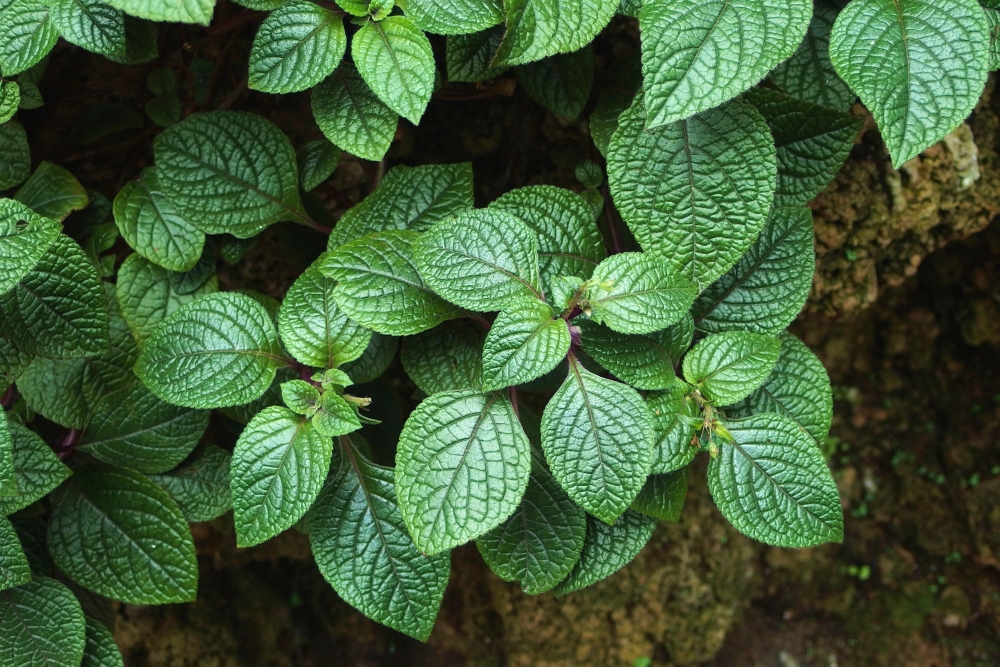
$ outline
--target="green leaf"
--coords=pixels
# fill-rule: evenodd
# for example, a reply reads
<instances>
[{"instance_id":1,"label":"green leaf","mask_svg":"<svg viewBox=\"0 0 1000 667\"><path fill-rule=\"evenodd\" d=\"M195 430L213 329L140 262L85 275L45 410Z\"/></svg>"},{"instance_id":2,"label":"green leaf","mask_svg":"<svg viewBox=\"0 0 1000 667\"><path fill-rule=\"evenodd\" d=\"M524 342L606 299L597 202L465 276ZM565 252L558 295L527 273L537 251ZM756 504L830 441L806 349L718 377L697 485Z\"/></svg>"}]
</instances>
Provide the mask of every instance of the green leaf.
<instances>
[{"instance_id":1,"label":"green leaf","mask_svg":"<svg viewBox=\"0 0 1000 667\"><path fill-rule=\"evenodd\" d=\"M952 0L946 4L930 3L913 0L854 0L839 13L830 38L830 58L839 75L857 93L876 121L896 168L940 140L963 122L975 106L984 88L988 71L990 43L988 20L975 0Z\"/></svg>"},{"instance_id":2,"label":"green leaf","mask_svg":"<svg viewBox=\"0 0 1000 667\"><path fill-rule=\"evenodd\" d=\"M518 82L533 100L555 113L568 118L577 118L583 110L590 96L594 70L593 48L589 45L578 51L566 54L557 54L541 60L518 67L516 73Z\"/></svg>"},{"instance_id":3,"label":"green leaf","mask_svg":"<svg viewBox=\"0 0 1000 667\"><path fill-rule=\"evenodd\" d=\"M1000 12L995 9L983 8L987 18L990 38L990 47L988 68L991 72L1000 69Z\"/></svg>"},{"instance_id":4,"label":"green leaf","mask_svg":"<svg viewBox=\"0 0 1000 667\"><path fill-rule=\"evenodd\" d=\"M565 320L556 317L551 307L541 301L525 301L508 310L501 311L495 320L485 340L482 359L483 379L483 391L492 391L528 382L544 375L556 367L566 356L570 349L571 341L569 330Z\"/></svg>"},{"instance_id":5,"label":"green leaf","mask_svg":"<svg viewBox=\"0 0 1000 667\"><path fill-rule=\"evenodd\" d=\"M769 376L778 358L781 345L780 340L773 336L740 331L732 331L710 335L703 339L683 358L683 373L686 380L697 387L710 401L721 406L729 405L740 401L759 387Z\"/></svg>"},{"instance_id":6,"label":"green leaf","mask_svg":"<svg viewBox=\"0 0 1000 667\"><path fill-rule=\"evenodd\" d=\"M419 29L429 32L445 35L467 34L487 29L503 22L505 17L502 0L406 0L402 4L407 15Z\"/></svg>"},{"instance_id":7,"label":"green leaf","mask_svg":"<svg viewBox=\"0 0 1000 667\"><path fill-rule=\"evenodd\" d=\"M0 410L0 498L18 494L19 489L15 473L13 455L12 435L8 427L8 420L5 411Z\"/></svg>"},{"instance_id":8,"label":"green leaf","mask_svg":"<svg viewBox=\"0 0 1000 667\"><path fill-rule=\"evenodd\" d=\"M282 305L278 318L281 341L296 360L305 365L322 368L334 368L344 363L358 358L364 353L371 339L371 331L350 320L334 303L333 294L337 282L326 277L316 268L310 268L299 276L288 291Z\"/></svg>"},{"instance_id":9,"label":"green leaf","mask_svg":"<svg viewBox=\"0 0 1000 667\"><path fill-rule=\"evenodd\" d=\"M217 291L219 279L213 274L200 285L189 291L185 275L172 272L158 266L134 252L123 263L118 272L116 293L122 314L140 347L165 318L186 304L200 297Z\"/></svg>"},{"instance_id":10,"label":"green leaf","mask_svg":"<svg viewBox=\"0 0 1000 667\"><path fill-rule=\"evenodd\" d=\"M416 125L422 117L434 89L435 73L434 57L429 40L410 20L400 16L391 16L379 22L370 21L361 27L352 38L352 58L361 76L379 98L391 109Z\"/></svg>"},{"instance_id":11,"label":"green leaf","mask_svg":"<svg viewBox=\"0 0 1000 667\"><path fill-rule=\"evenodd\" d=\"M633 252L626 252L610 256L597 266L592 277L592 285L587 291L586 296L593 320L621 333L634 334L645 334L660 330L679 321L690 308L697 294L696 287L683 278L679 277L667 261L651 255Z\"/></svg>"},{"instance_id":12,"label":"green leaf","mask_svg":"<svg viewBox=\"0 0 1000 667\"><path fill-rule=\"evenodd\" d=\"M134 383L131 387L106 395L97 404L80 440L80 449L105 462L145 473L161 473L173 469L193 451L208 425L209 412L175 406L160 400L140 383Z\"/></svg>"},{"instance_id":13,"label":"green leaf","mask_svg":"<svg viewBox=\"0 0 1000 667\"><path fill-rule=\"evenodd\" d=\"M525 297L543 298L538 288L539 265L537 236L531 228L509 213L492 209L476 209L436 224L414 242L414 257L421 276L436 293L461 307L477 311L498 311Z\"/></svg>"},{"instance_id":14,"label":"green leaf","mask_svg":"<svg viewBox=\"0 0 1000 667\"><path fill-rule=\"evenodd\" d=\"M143 476L131 471L103 466L94 466L76 471L71 479L53 495L53 509L48 531L49 550L56 565L74 581L93 592L131 604L159 604L191 601L195 598L198 574L194 544L186 522L178 507L166 492Z\"/></svg>"},{"instance_id":15,"label":"green leaf","mask_svg":"<svg viewBox=\"0 0 1000 667\"><path fill-rule=\"evenodd\" d=\"M396 456L397 493L402 514L410 534L421 551L432 555L465 543L495 528L516 510L524 493L530 472L530 444L507 397L503 393L483 394L472 391L454 391L436 394L424 400L409 416L400 435Z\"/></svg>"},{"instance_id":16,"label":"green leaf","mask_svg":"<svg viewBox=\"0 0 1000 667\"><path fill-rule=\"evenodd\" d=\"M282 5L289 0L232 0L235 4L257 11L272 11L282 6ZM353 0L346 0L347 3L351 3ZM338 0L338 4L345 4L339 0Z\"/></svg>"},{"instance_id":17,"label":"green leaf","mask_svg":"<svg viewBox=\"0 0 1000 667\"><path fill-rule=\"evenodd\" d=\"M408 534L397 504L393 470L369 463L349 444L343 448L344 461L338 475L324 490L310 515L310 541L319 570L341 598L375 621L423 641L430 635L449 578L450 558L448 552L426 557L419 551Z\"/></svg>"},{"instance_id":18,"label":"green leaf","mask_svg":"<svg viewBox=\"0 0 1000 667\"><path fill-rule=\"evenodd\" d=\"M222 515L232 507L232 499L230 481L231 454L213 445L205 445L179 467L167 474L151 475L150 479L168 492L178 505L188 522L199 522L210 521Z\"/></svg>"},{"instance_id":19,"label":"green leaf","mask_svg":"<svg viewBox=\"0 0 1000 667\"><path fill-rule=\"evenodd\" d=\"M675 371L681 356L671 349L670 329L643 336L621 334L591 320L577 318L572 323L580 329L580 344L583 350L598 363L625 383L644 390L665 389L674 383Z\"/></svg>"},{"instance_id":20,"label":"green leaf","mask_svg":"<svg viewBox=\"0 0 1000 667\"><path fill-rule=\"evenodd\" d=\"M643 250L668 260L682 275L702 289L728 270L751 245L765 222L775 190L776 168L775 147L765 120L750 105L734 102L658 129L645 129L646 115L641 95L637 95L633 105L622 114L608 151L609 186L616 205Z\"/></svg>"},{"instance_id":21,"label":"green leaf","mask_svg":"<svg viewBox=\"0 0 1000 667\"><path fill-rule=\"evenodd\" d=\"M330 178L338 165L341 155L341 150L335 146L328 140L324 138L309 142L301 149L298 160L298 166L302 188L307 192L311 191Z\"/></svg>"},{"instance_id":22,"label":"green leaf","mask_svg":"<svg viewBox=\"0 0 1000 667\"><path fill-rule=\"evenodd\" d=\"M609 144L618 124L619 116L630 107L637 91L641 85L641 70L639 59L635 56L626 58L619 62L609 74L610 85L602 91L588 121L588 127L594 143L601 155L607 157Z\"/></svg>"},{"instance_id":23,"label":"green leaf","mask_svg":"<svg viewBox=\"0 0 1000 667\"><path fill-rule=\"evenodd\" d=\"M62 463L45 441L31 430L16 421L7 421L12 444L14 477L18 488L14 494L0 495L0 515L10 515L23 509L42 498L58 486L73 473Z\"/></svg>"},{"instance_id":24,"label":"green leaf","mask_svg":"<svg viewBox=\"0 0 1000 667\"><path fill-rule=\"evenodd\" d=\"M21 547L19 538L13 526L6 517L0 515L0 592L30 582L32 577L28 561Z\"/></svg>"},{"instance_id":25,"label":"green leaf","mask_svg":"<svg viewBox=\"0 0 1000 667\"><path fill-rule=\"evenodd\" d=\"M448 82L477 82L498 76L506 70L505 66L493 66L494 56L500 47L504 32L504 26L497 26L486 31L464 35L449 35L446 40L446 64Z\"/></svg>"},{"instance_id":26,"label":"green leaf","mask_svg":"<svg viewBox=\"0 0 1000 667\"><path fill-rule=\"evenodd\" d=\"M344 435L360 429L362 424L355 409L341 396L328 390L322 397L319 410L312 419L313 426L319 434L329 437L334 437Z\"/></svg>"},{"instance_id":27,"label":"green leaf","mask_svg":"<svg viewBox=\"0 0 1000 667\"><path fill-rule=\"evenodd\" d=\"M342 59L346 50L347 40L341 14L326 9L306 0L291 0L278 8L267 17L258 29L249 56L248 86L252 89L272 93L289 93L308 89L317 84L332 73Z\"/></svg>"},{"instance_id":28,"label":"green leaf","mask_svg":"<svg viewBox=\"0 0 1000 667\"><path fill-rule=\"evenodd\" d=\"M743 420L727 422L726 426L735 443L721 443L718 457L709 462L708 485L714 500L722 513L737 529L752 538L770 545L796 548L841 541L843 537L843 519L837 487L817 443L789 418L774 414L759 414Z\"/></svg>"},{"instance_id":29,"label":"green leaf","mask_svg":"<svg viewBox=\"0 0 1000 667\"><path fill-rule=\"evenodd\" d=\"M50 20L62 36L68 41L89 51L111 57L125 58L127 42L124 13L98 0L52 0Z\"/></svg>"},{"instance_id":30,"label":"green leaf","mask_svg":"<svg viewBox=\"0 0 1000 667\"><path fill-rule=\"evenodd\" d=\"M673 382L665 391L652 394L646 398L646 404L652 416L655 443L653 453L652 474L665 474L687 466L695 457L699 447L691 442L697 432L700 421L700 408L690 394L693 388L678 377Z\"/></svg>"},{"instance_id":31,"label":"green leaf","mask_svg":"<svg viewBox=\"0 0 1000 667\"><path fill-rule=\"evenodd\" d=\"M48 249L56 240L60 232L60 226L57 222L37 214L19 202L9 199L0 199L0 293L9 291L35 267Z\"/></svg>"},{"instance_id":32,"label":"green leaf","mask_svg":"<svg viewBox=\"0 0 1000 667\"><path fill-rule=\"evenodd\" d=\"M321 273L338 282L333 291L333 300L348 317L366 327L387 335L413 335L460 315L460 310L432 292L418 272L414 259L416 244L421 235L411 231L386 231L347 243L328 255L319 265Z\"/></svg>"},{"instance_id":33,"label":"green leaf","mask_svg":"<svg viewBox=\"0 0 1000 667\"><path fill-rule=\"evenodd\" d=\"M309 420L282 407L268 407L253 418L238 439L233 454L231 470L232 498L238 547L247 547L262 543L294 525L312 505L322 487L329 471L332 452L332 441L315 430Z\"/></svg>"},{"instance_id":34,"label":"green leaf","mask_svg":"<svg viewBox=\"0 0 1000 667\"><path fill-rule=\"evenodd\" d=\"M477 540L477 547L484 560L494 573L505 581L520 581L524 592L530 595L537 595L549 591L567 576L579 560L584 544L587 522L586 513L571 500L542 462L536 458L525 494L516 512L505 522Z\"/></svg>"},{"instance_id":35,"label":"green leaf","mask_svg":"<svg viewBox=\"0 0 1000 667\"><path fill-rule=\"evenodd\" d=\"M310 417L318 411L321 397L319 390L309 382L302 380L291 380L281 384L280 388L282 400L289 409L296 413Z\"/></svg>"},{"instance_id":36,"label":"green leaf","mask_svg":"<svg viewBox=\"0 0 1000 667\"><path fill-rule=\"evenodd\" d=\"M87 191L69 171L44 160L16 193L15 198L39 214L57 220L63 220L73 211L83 210L89 204L89 197Z\"/></svg>"},{"instance_id":37,"label":"green leaf","mask_svg":"<svg viewBox=\"0 0 1000 667\"><path fill-rule=\"evenodd\" d=\"M345 62L312 91L312 110L317 124L325 136L333 143L346 151L363 159L377 161L384 157L394 138L398 123L398 115L377 97L354 67Z\"/></svg>"},{"instance_id":38,"label":"green leaf","mask_svg":"<svg viewBox=\"0 0 1000 667\"><path fill-rule=\"evenodd\" d=\"M264 307L248 296L234 293L215 293L200 298L188 304L165 319L146 342L135 366L135 372L148 388L163 400L178 405L196 408L213 408L239 405L252 401L264 393L274 379L276 368L285 363L273 322Z\"/></svg>"},{"instance_id":39,"label":"green leaf","mask_svg":"<svg viewBox=\"0 0 1000 667\"><path fill-rule=\"evenodd\" d=\"M294 151L288 139L272 122L253 114L235 111L216 111L192 116L160 133L153 144L161 187L179 215L204 232L210 234L228 233L241 238L253 237L272 223L288 220L304 221L298 190L298 174Z\"/></svg>"},{"instance_id":40,"label":"green leaf","mask_svg":"<svg viewBox=\"0 0 1000 667\"><path fill-rule=\"evenodd\" d=\"M99 622L87 617L86 622L86 642L83 660L80 667L124 667L124 661L110 630Z\"/></svg>"},{"instance_id":41,"label":"green leaf","mask_svg":"<svg viewBox=\"0 0 1000 667\"><path fill-rule=\"evenodd\" d=\"M141 171L140 178L125 185L115 198L113 211L116 224L126 242L139 254L154 263L172 271L185 272L193 269L201 257L205 241L205 234L196 228L178 213L161 188L157 171L154 167Z\"/></svg>"},{"instance_id":42,"label":"green leaf","mask_svg":"<svg viewBox=\"0 0 1000 667\"><path fill-rule=\"evenodd\" d=\"M849 109L857 97L838 75L830 61L829 52L830 33L839 9L826 0L818 0L814 6L814 13L805 37L795 53L771 72L770 79L778 88L795 98L843 111Z\"/></svg>"},{"instance_id":43,"label":"green leaf","mask_svg":"<svg viewBox=\"0 0 1000 667\"><path fill-rule=\"evenodd\" d=\"M656 519L628 510L610 525L588 515L584 546L579 560L569 575L555 590L556 595L564 595L587 587L610 576L632 561L649 541L657 524Z\"/></svg>"},{"instance_id":44,"label":"green leaf","mask_svg":"<svg viewBox=\"0 0 1000 667\"><path fill-rule=\"evenodd\" d=\"M351 377L357 385L373 381L382 375L388 368L395 356L398 346L398 338L386 336L373 331L370 343L361 357L344 365L341 369Z\"/></svg>"},{"instance_id":45,"label":"green leaf","mask_svg":"<svg viewBox=\"0 0 1000 667\"><path fill-rule=\"evenodd\" d=\"M815 254L813 248L813 222L811 210L803 207L789 208L774 207L757 240L735 266L700 295L694 306L695 323L700 330L712 333L730 330L746 330L758 333L776 334L792 322L804 306L812 284L815 267Z\"/></svg>"},{"instance_id":46,"label":"green leaf","mask_svg":"<svg viewBox=\"0 0 1000 667\"><path fill-rule=\"evenodd\" d=\"M630 507L637 512L660 520L675 522L679 521L683 508L688 486L688 470L684 468L667 474L655 474L649 476L642 490Z\"/></svg>"},{"instance_id":47,"label":"green leaf","mask_svg":"<svg viewBox=\"0 0 1000 667\"><path fill-rule=\"evenodd\" d=\"M0 190L4 190L14 187L22 182L30 176L31 156L26 134L23 127L19 122L12 120L0 125Z\"/></svg>"},{"instance_id":48,"label":"green leaf","mask_svg":"<svg viewBox=\"0 0 1000 667\"><path fill-rule=\"evenodd\" d=\"M32 581L0 594L0 664L16 667L80 667L85 647L85 619L79 602L66 586L52 579L37 577Z\"/></svg>"},{"instance_id":49,"label":"green leaf","mask_svg":"<svg viewBox=\"0 0 1000 667\"><path fill-rule=\"evenodd\" d=\"M51 10L48 3L42 0L13 0L0 13L0 70L8 77L25 71L43 59L52 49L60 34L51 19Z\"/></svg>"},{"instance_id":50,"label":"green leaf","mask_svg":"<svg viewBox=\"0 0 1000 667\"><path fill-rule=\"evenodd\" d=\"M372 233L391 230L425 231L438 222L473 209L473 175L471 162L410 167L401 164L389 170L378 187L366 198L346 212L338 221L329 239L328 250L334 250L342 244Z\"/></svg>"},{"instance_id":51,"label":"green leaf","mask_svg":"<svg viewBox=\"0 0 1000 667\"><path fill-rule=\"evenodd\" d=\"M0 336L0 388L5 389L17 380L30 363L32 359L32 356L19 350L9 338Z\"/></svg>"},{"instance_id":52,"label":"green leaf","mask_svg":"<svg viewBox=\"0 0 1000 667\"><path fill-rule=\"evenodd\" d=\"M505 3L507 27L500 50L496 57L497 64L518 65L536 61L552 55L577 51L589 44L609 22L618 8L619 0L512 0Z\"/></svg>"},{"instance_id":53,"label":"green leaf","mask_svg":"<svg viewBox=\"0 0 1000 667\"><path fill-rule=\"evenodd\" d=\"M11 81L2 81L0 84L0 125L10 120L18 110L21 102L21 92L17 82Z\"/></svg>"},{"instance_id":54,"label":"green leaf","mask_svg":"<svg viewBox=\"0 0 1000 667\"><path fill-rule=\"evenodd\" d=\"M466 318L443 323L432 329L405 339L400 357L404 369L412 381L427 395L448 391L468 389L478 390L482 385L482 359L484 339L482 329Z\"/></svg>"},{"instance_id":55,"label":"green leaf","mask_svg":"<svg viewBox=\"0 0 1000 667\"><path fill-rule=\"evenodd\" d=\"M608 523L613 523L629 506L641 489L649 470L652 458L653 432L650 413L637 392L623 384L600 377L587 370L571 355L567 379L546 406L541 420L541 444L553 474L572 499L589 513Z\"/></svg>"},{"instance_id":56,"label":"green leaf","mask_svg":"<svg viewBox=\"0 0 1000 667\"><path fill-rule=\"evenodd\" d=\"M758 87L747 93L744 99L754 105L768 123L776 144L778 168L774 205L779 206L798 206L806 204L825 189L841 168L849 155L862 124L862 120L841 112L792 98L778 91Z\"/></svg>"},{"instance_id":57,"label":"green leaf","mask_svg":"<svg viewBox=\"0 0 1000 667\"><path fill-rule=\"evenodd\" d=\"M670 2L643 2L639 17L642 36L643 84L646 100L649 127L656 127L682 120L717 106L755 85L772 69L793 54L804 37L812 15L812 0L674 0Z\"/></svg>"},{"instance_id":58,"label":"green leaf","mask_svg":"<svg viewBox=\"0 0 1000 667\"><path fill-rule=\"evenodd\" d=\"M832 389L828 375L821 361L797 338L786 331L779 335L781 350L773 371L762 386L740 403L727 410L727 414L744 417L763 412L780 414L794 421L818 443L824 442L831 426L833 413Z\"/></svg>"},{"instance_id":59,"label":"green leaf","mask_svg":"<svg viewBox=\"0 0 1000 667\"><path fill-rule=\"evenodd\" d=\"M207 26L211 20L216 0L108 0L108 4L122 10L131 15L157 22L182 23L194 23Z\"/></svg>"},{"instance_id":60,"label":"green leaf","mask_svg":"<svg viewBox=\"0 0 1000 667\"><path fill-rule=\"evenodd\" d=\"M503 195L490 204L489 208L506 212L515 216L537 234L540 275L545 292L551 296L553 282L557 277L564 276L590 277L594 268L606 255L604 244L589 206L575 193L553 186L539 185L516 189Z\"/></svg>"},{"instance_id":61,"label":"green leaf","mask_svg":"<svg viewBox=\"0 0 1000 667\"><path fill-rule=\"evenodd\" d=\"M60 234L34 267L9 291L0 296L0 328L24 352L52 357L79 357L107 352L109 345L108 314L104 292L94 266L80 247L71 238Z\"/></svg>"}]
</instances>

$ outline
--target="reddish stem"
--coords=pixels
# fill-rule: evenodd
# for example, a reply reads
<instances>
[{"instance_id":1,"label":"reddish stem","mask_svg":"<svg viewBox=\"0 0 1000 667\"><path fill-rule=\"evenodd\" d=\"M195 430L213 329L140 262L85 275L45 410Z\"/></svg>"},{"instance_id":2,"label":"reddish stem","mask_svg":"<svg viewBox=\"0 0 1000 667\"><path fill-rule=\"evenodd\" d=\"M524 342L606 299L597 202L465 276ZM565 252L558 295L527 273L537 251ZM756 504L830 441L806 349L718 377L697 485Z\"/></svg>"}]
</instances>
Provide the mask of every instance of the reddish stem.
<instances>
[{"instance_id":1,"label":"reddish stem","mask_svg":"<svg viewBox=\"0 0 1000 667\"><path fill-rule=\"evenodd\" d=\"M511 386L509 389L509 397L516 417L519 419L519 412L517 390L515 386Z\"/></svg>"},{"instance_id":2,"label":"reddish stem","mask_svg":"<svg viewBox=\"0 0 1000 667\"><path fill-rule=\"evenodd\" d=\"M6 390L3 395L0 399L0 408L6 409L13 403L14 391L14 386L12 383Z\"/></svg>"},{"instance_id":3,"label":"reddish stem","mask_svg":"<svg viewBox=\"0 0 1000 667\"><path fill-rule=\"evenodd\" d=\"M66 433L61 441L55 448L55 452L60 460L67 460L74 452L82 433L79 429L73 428Z\"/></svg>"}]
</instances>

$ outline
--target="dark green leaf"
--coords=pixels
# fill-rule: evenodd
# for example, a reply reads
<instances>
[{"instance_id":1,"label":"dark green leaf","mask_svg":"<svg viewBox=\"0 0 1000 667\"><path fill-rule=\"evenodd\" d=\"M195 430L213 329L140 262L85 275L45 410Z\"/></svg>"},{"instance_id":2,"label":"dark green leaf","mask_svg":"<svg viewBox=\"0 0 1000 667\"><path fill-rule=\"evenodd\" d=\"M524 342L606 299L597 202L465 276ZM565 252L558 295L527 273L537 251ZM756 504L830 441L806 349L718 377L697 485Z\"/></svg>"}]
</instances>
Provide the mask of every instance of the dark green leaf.
<instances>
[{"instance_id":1,"label":"dark green leaf","mask_svg":"<svg viewBox=\"0 0 1000 667\"><path fill-rule=\"evenodd\" d=\"M312 110L318 126L329 140L349 153L368 160L378 161L384 157L395 136L398 123L398 115L379 99L353 66L345 62L334 73L315 88L312 94Z\"/></svg>"},{"instance_id":2,"label":"dark green leaf","mask_svg":"<svg viewBox=\"0 0 1000 667\"><path fill-rule=\"evenodd\" d=\"M589 99L594 73L594 59L592 47L589 45L573 53L554 55L539 61L518 67L516 71L518 82L533 99L544 107L567 118L575 118L579 116Z\"/></svg>"},{"instance_id":3,"label":"dark green leaf","mask_svg":"<svg viewBox=\"0 0 1000 667\"><path fill-rule=\"evenodd\" d=\"M654 474L649 476L642 490L633 502L630 508L637 512L657 519L673 522L679 521L683 508L688 486L688 470L685 468L665 474Z\"/></svg>"},{"instance_id":4,"label":"dark green leaf","mask_svg":"<svg viewBox=\"0 0 1000 667\"><path fill-rule=\"evenodd\" d=\"M232 507L230 481L231 454L213 445L207 445L195 451L193 456L176 469L167 474L151 475L150 479L167 491L179 506L186 519L190 522L201 522L213 520L226 512Z\"/></svg>"},{"instance_id":5,"label":"dark green leaf","mask_svg":"<svg viewBox=\"0 0 1000 667\"><path fill-rule=\"evenodd\" d=\"M711 401L722 406L738 402L758 388L769 376L778 358L781 345L779 339L773 336L740 331L733 331L709 335L703 339L683 358L683 371L685 379L700 390Z\"/></svg>"},{"instance_id":6,"label":"dark green leaf","mask_svg":"<svg viewBox=\"0 0 1000 667\"><path fill-rule=\"evenodd\" d=\"M38 577L32 581L0 594L0 664L12 667L79 667L83 656L85 645L85 619L80 604L66 586L52 579Z\"/></svg>"},{"instance_id":7,"label":"dark green leaf","mask_svg":"<svg viewBox=\"0 0 1000 667\"><path fill-rule=\"evenodd\" d=\"M509 310L501 311L493 323L485 340L482 357L483 391L492 391L528 382L544 375L553 369L566 357L571 345L570 333L566 321L555 316L552 308L543 302L531 300L520 303Z\"/></svg>"},{"instance_id":8,"label":"dark green leaf","mask_svg":"<svg viewBox=\"0 0 1000 667\"><path fill-rule=\"evenodd\" d=\"M611 525L588 516L585 542L580 558L571 573L555 590L556 595L564 595L587 587L612 575L634 559L650 539L657 524L656 519L628 510Z\"/></svg>"},{"instance_id":9,"label":"dark green leaf","mask_svg":"<svg viewBox=\"0 0 1000 667\"><path fill-rule=\"evenodd\" d=\"M48 445L35 433L16 421L9 421L7 425L10 433L13 457L13 471L17 486L16 492L12 494L0 495L0 515L9 515L27 507L42 498L58 486L71 475L70 469L63 464Z\"/></svg>"},{"instance_id":10,"label":"dark green leaf","mask_svg":"<svg viewBox=\"0 0 1000 667\"><path fill-rule=\"evenodd\" d=\"M642 253L625 252L608 257L595 268L586 297L592 319L620 333L633 334L646 334L661 330L679 321L690 308L697 294L695 286L677 274L666 260Z\"/></svg>"},{"instance_id":11,"label":"dark green leaf","mask_svg":"<svg viewBox=\"0 0 1000 667\"><path fill-rule=\"evenodd\" d=\"M306 0L290 0L279 7L264 20L256 35L249 56L249 74L248 84L251 89L272 93L289 93L311 88L332 73L344 56L347 40L341 15Z\"/></svg>"},{"instance_id":12,"label":"dark green leaf","mask_svg":"<svg viewBox=\"0 0 1000 667\"><path fill-rule=\"evenodd\" d=\"M432 329L405 339L401 354L401 361L408 376L427 395L448 391L467 389L479 389L482 385L483 330L466 318L443 323Z\"/></svg>"},{"instance_id":13,"label":"dark green leaf","mask_svg":"<svg viewBox=\"0 0 1000 667\"><path fill-rule=\"evenodd\" d=\"M6 517L0 515L0 592L29 582L32 577L28 561L21 547L19 538L13 526Z\"/></svg>"},{"instance_id":14,"label":"dark green leaf","mask_svg":"<svg viewBox=\"0 0 1000 667\"><path fill-rule=\"evenodd\" d=\"M89 197L86 190L71 173L63 168L44 160L16 193L15 198L39 214L57 220L63 220L73 211L83 210L89 204Z\"/></svg>"},{"instance_id":15,"label":"dark green leaf","mask_svg":"<svg viewBox=\"0 0 1000 667\"><path fill-rule=\"evenodd\" d=\"M352 58L362 78L388 107L414 124L418 124L430 99L434 87L435 75L434 57L429 40L410 20L401 16L391 16L377 22L371 21L363 25L352 38Z\"/></svg>"},{"instance_id":16,"label":"dark green leaf","mask_svg":"<svg viewBox=\"0 0 1000 667\"><path fill-rule=\"evenodd\" d=\"M0 199L0 293L9 291L36 266L41 258L61 233L59 224L49 218L37 214L19 202L8 199Z\"/></svg>"}]
</instances>

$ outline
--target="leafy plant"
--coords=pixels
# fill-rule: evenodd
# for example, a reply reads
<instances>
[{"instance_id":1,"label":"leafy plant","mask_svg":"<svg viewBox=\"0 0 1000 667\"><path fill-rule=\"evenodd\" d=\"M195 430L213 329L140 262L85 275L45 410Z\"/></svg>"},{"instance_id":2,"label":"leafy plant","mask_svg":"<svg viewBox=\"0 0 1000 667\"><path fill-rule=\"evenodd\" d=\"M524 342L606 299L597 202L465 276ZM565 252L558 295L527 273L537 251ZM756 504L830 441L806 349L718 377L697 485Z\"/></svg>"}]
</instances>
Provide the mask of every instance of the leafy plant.
<instances>
[{"instance_id":1,"label":"leafy plant","mask_svg":"<svg viewBox=\"0 0 1000 667\"><path fill-rule=\"evenodd\" d=\"M831 425L832 393L823 365L787 328L805 304L813 274L812 216L805 205L828 185L848 155L862 122L847 112L857 94L871 111L896 166L951 132L970 113L996 60L997 3L968 0L853 0L845 6L795 1L617 0L336 0L238 0L263 15L250 48L246 86L275 95L310 89L318 137L296 149L277 124L250 112L229 110L241 90L218 106L192 65L177 69L158 54L157 22L210 23L214 0L12 0L0 4L0 191L0 288L0 630L0 662L6 665L122 664L109 632L73 594L76 589L138 605L184 602L197 595L198 562L187 522L215 520L232 508L238 546L255 546L291 528L308 534L319 570L343 599L381 623L423 640L430 635L450 574L449 550L473 541L491 570L530 593L568 594L614 574L643 548L659 521L680 518L692 462L706 456L708 487L721 513L741 532L770 545L804 547L843 539L838 492L819 447ZM419 123L442 83L519 84L535 101L568 118L587 110L598 162L580 163L578 192L545 184L518 187L478 208L471 163L384 167L401 119ZM127 66L159 60L146 77L153 160L109 200L54 163L33 164L20 115L44 103L38 86L58 38ZM325 250L293 283L281 303L251 290L220 291L217 259L235 264L269 226L286 221L330 235ZM376 162L376 188L335 222L312 191L330 179L343 152ZM609 22L638 22L642 48L613 64L614 83L594 95L595 38ZM389 375L419 401L397 433L377 418L395 393L380 377ZM238 433L230 446L208 431L212 422ZM257 16L237 13L236 27Z\"/></svg>"}]
</instances>

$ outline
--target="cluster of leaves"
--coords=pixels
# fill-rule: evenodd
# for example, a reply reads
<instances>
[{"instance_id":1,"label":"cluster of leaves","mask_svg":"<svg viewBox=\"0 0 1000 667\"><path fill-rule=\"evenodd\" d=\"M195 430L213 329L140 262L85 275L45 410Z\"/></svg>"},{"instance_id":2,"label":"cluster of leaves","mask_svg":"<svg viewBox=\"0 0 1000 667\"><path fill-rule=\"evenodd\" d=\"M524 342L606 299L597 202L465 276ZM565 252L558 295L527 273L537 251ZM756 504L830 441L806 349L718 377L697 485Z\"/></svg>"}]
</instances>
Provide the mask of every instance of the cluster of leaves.
<instances>
[{"instance_id":1,"label":"cluster of leaves","mask_svg":"<svg viewBox=\"0 0 1000 667\"><path fill-rule=\"evenodd\" d=\"M0 467L0 663L121 665L102 610L107 598L143 605L193 600L199 573L188 522L210 521L232 510L239 546L257 545L292 527L309 535L318 567L340 596L369 617L422 640L429 636L449 578L449 550L473 540L492 571L531 593L568 594L613 574L642 550L658 521L679 519L693 459L708 456L708 487L722 514L740 531L767 544L798 548L843 538L838 493L819 448L831 424L832 392L821 362L786 329L806 302L814 268L812 217L805 204L826 187L849 153L861 123L846 112L857 96L871 110L897 166L953 130L972 109L995 62L991 39L1000 4L967 0L854 0L843 8L807 0L643 0L371 0L337 0L338 9L304 0L239 0L267 14L252 45L248 86L275 94L312 89L312 108L324 139L295 150L276 124L248 112L214 111L183 118L172 69L150 74L155 163L108 201L57 165L43 161L32 173L26 135L14 114L42 103L37 84L57 37L125 64L156 58L156 21L209 23L215 0L0 0L0 190L18 189L0 201ZM235 262L272 223L290 221L317 228L301 196L331 176L342 150L371 161L384 158L401 116L417 124L439 82L429 33L444 35L448 82L479 82L511 68L529 96L561 115L577 117L591 98L594 61L590 43L617 12L638 19L642 56L621 61L615 87L600 93L590 116L590 133L607 166L607 191L639 247L600 232L605 170L591 161L577 169L582 193L544 185L518 188L476 209L471 164L394 166L372 193L338 220L325 251L293 284L281 303L250 290L219 292L216 260ZM381 466L363 430L376 425L369 383L385 374L400 348L399 363L422 397L394 442L395 467ZM212 409L240 431L232 452L205 441ZM131 251L120 265L112 249L121 237ZM71 213L77 221L72 239L62 225Z\"/></svg>"}]
</instances>

